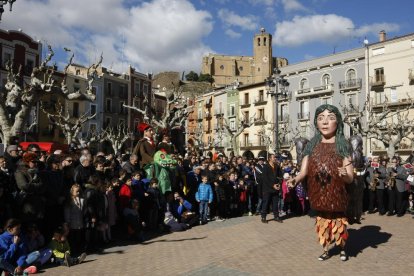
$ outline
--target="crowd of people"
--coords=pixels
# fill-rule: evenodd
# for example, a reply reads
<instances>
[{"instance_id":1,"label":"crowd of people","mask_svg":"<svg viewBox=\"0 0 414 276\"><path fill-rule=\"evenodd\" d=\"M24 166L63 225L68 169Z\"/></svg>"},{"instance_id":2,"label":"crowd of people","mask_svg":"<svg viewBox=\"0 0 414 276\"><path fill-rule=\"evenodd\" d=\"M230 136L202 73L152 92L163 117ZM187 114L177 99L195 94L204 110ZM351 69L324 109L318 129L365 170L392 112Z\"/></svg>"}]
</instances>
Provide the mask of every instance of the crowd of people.
<instances>
[{"instance_id":1,"label":"crowd of people","mask_svg":"<svg viewBox=\"0 0 414 276\"><path fill-rule=\"evenodd\" d=\"M98 152L93 155L87 148L68 152L56 151L48 156L34 143L24 152L19 145L8 145L4 156L0 156L0 253L0 268L7 273L35 273L40 266L53 264L70 266L81 263L88 253L97 251L125 237L131 242L141 242L156 234L186 230L195 226L245 215L259 215L262 223L270 222L266 219L270 205L274 221L282 223L286 218L308 214L310 208L306 180L291 184L299 172L299 166L285 156L268 155L252 160L239 156L228 157L221 153L208 158L189 153L183 157L174 153L168 138L161 141L163 150L171 151L171 155L177 165L170 168L171 190L162 192L158 178L145 175L141 150L131 154L117 155ZM402 166L398 157L394 157L389 167L387 159L370 158L366 160L364 175L364 210L373 213L402 216L408 211L413 211L411 183L414 162L409 166Z\"/></svg>"}]
</instances>

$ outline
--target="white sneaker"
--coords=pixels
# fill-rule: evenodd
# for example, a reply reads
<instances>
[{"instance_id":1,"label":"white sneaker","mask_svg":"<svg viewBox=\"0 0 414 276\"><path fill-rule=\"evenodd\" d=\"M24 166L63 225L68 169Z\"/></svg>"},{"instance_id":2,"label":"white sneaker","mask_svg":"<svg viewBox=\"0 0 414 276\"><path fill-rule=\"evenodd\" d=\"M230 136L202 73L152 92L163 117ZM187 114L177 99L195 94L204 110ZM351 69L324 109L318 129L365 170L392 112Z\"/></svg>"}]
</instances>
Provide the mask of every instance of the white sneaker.
<instances>
[{"instance_id":1,"label":"white sneaker","mask_svg":"<svg viewBox=\"0 0 414 276\"><path fill-rule=\"evenodd\" d=\"M340 253L340 260L343 261L347 261L348 259L348 257L345 251L342 250Z\"/></svg>"},{"instance_id":2,"label":"white sneaker","mask_svg":"<svg viewBox=\"0 0 414 276\"><path fill-rule=\"evenodd\" d=\"M249 212L248 215L251 216L253 215L252 212Z\"/></svg>"}]
</instances>

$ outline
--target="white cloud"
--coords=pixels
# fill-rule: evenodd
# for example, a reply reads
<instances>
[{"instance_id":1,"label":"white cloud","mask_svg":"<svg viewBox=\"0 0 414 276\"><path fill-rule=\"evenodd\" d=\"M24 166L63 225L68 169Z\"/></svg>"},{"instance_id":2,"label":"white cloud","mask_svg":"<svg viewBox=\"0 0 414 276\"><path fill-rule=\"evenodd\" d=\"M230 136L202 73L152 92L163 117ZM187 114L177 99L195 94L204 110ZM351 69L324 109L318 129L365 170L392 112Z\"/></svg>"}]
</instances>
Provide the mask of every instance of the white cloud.
<instances>
[{"instance_id":1,"label":"white cloud","mask_svg":"<svg viewBox=\"0 0 414 276\"><path fill-rule=\"evenodd\" d=\"M281 0L284 8L285 12L302 11L308 11L308 8L307 8L301 4L298 0Z\"/></svg>"},{"instance_id":2,"label":"white cloud","mask_svg":"<svg viewBox=\"0 0 414 276\"><path fill-rule=\"evenodd\" d=\"M329 42L336 41L345 36L349 35L349 28L354 28L353 22L347 18L333 14L327 15L316 15L300 17L301 16L296 16L290 21L285 21L276 23L276 29L273 40L276 45L291 46L296 46L316 41Z\"/></svg>"},{"instance_id":3,"label":"white cloud","mask_svg":"<svg viewBox=\"0 0 414 276\"><path fill-rule=\"evenodd\" d=\"M234 38L239 38L243 35L242 34L235 31L231 29L227 29L225 32L229 37Z\"/></svg>"},{"instance_id":4,"label":"white cloud","mask_svg":"<svg viewBox=\"0 0 414 276\"><path fill-rule=\"evenodd\" d=\"M153 0L149 2L138 0L117 1L109 0L70 0L44 0L40 1L26 0L18 0L13 7L13 14L4 15L1 28L12 29L22 28L25 33L37 39L46 41L56 48L68 47L76 52L75 60L79 63L87 63L92 60L103 51L105 66L113 65L114 70L122 70L122 60L145 72L150 71L157 72L161 70L199 70L201 56L212 51L209 47L203 44L202 39L212 32L212 15L205 11L197 9L187 0Z\"/></svg>"},{"instance_id":5,"label":"white cloud","mask_svg":"<svg viewBox=\"0 0 414 276\"><path fill-rule=\"evenodd\" d=\"M357 28L351 19L334 14L330 14L328 15L296 16L290 21L285 21L276 23L276 29L273 40L274 44L282 46L297 46L313 42L324 42L333 43L352 36L361 36L377 32L383 29L387 31L396 31L400 28L397 24L389 23L375 23Z\"/></svg>"},{"instance_id":6,"label":"white cloud","mask_svg":"<svg viewBox=\"0 0 414 276\"><path fill-rule=\"evenodd\" d=\"M250 15L241 16L237 14L232 11L225 9L220 9L218 12L218 16L227 27L231 27L234 26L239 27L244 30L257 30L258 28L258 19L256 16Z\"/></svg>"},{"instance_id":7,"label":"white cloud","mask_svg":"<svg viewBox=\"0 0 414 276\"><path fill-rule=\"evenodd\" d=\"M271 6L275 4L276 2L276 0L248 0L248 2L252 5L260 5Z\"/></svg>"}]
</instances>

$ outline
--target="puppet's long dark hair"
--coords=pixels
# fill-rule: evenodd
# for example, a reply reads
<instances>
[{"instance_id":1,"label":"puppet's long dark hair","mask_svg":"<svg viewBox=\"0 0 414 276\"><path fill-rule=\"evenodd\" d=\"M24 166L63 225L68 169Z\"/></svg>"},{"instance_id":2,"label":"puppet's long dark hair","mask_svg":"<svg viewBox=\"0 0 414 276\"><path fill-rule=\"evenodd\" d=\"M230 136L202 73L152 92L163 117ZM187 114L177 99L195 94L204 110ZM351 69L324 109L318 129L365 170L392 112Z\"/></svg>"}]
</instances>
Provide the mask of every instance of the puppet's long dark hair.
<instances>
[{"instance_id":1,"label":"puppet's long dark hair","mask_svg":"<svg viewBox=\"0 0 414 276\"><path fill-rule=\"evenodd\" d=\"M339 155L343 158L350 156L350 151L349 144L344 135L344 125L341 114L337 107L327 104L325 104L318 107L315 112L314 120L314 124L316 128L316 132L314 137L310 141L307 145L304 151L304 156L311 155L315 146L321 142L322 138L322 134L317 128L317 116L325 110L328 110L336 115L337 123L337 128L335 136L336 151L338 155Z\"/></svg>"}]
</instances>

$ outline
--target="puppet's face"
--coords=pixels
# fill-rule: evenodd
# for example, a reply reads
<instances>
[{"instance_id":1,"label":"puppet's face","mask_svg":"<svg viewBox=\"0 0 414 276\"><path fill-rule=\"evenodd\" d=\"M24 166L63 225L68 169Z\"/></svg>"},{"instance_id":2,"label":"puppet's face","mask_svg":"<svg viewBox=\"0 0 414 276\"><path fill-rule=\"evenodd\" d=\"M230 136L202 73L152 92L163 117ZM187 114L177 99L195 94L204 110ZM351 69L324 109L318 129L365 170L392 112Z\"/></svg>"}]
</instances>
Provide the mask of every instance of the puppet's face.
<instances>
[{"instance_id":1,"label":"puppet's face","mask_svg":"<svg viewBox=\"0 0 414 276\"><path fill-rule=\"evenodd\" d=\"M332 112L328 110L325 110L317 116L317 127L318 129L325 138L330 138L334 136L335 136L337 127L337 120L336 115Z\"/></svg>"},{"instance_id":2,"label":"puppet's face","mask_svg":"<svg viewBox=\"0 0 414 276\"><path fill-rule=\"evenodd\" d=\"M173 166L174 166L177 164L176 160L173 160L170 155L162 151L157 151L154 156L154 162L164 167Z\"/></svg>"}]
</instances>

